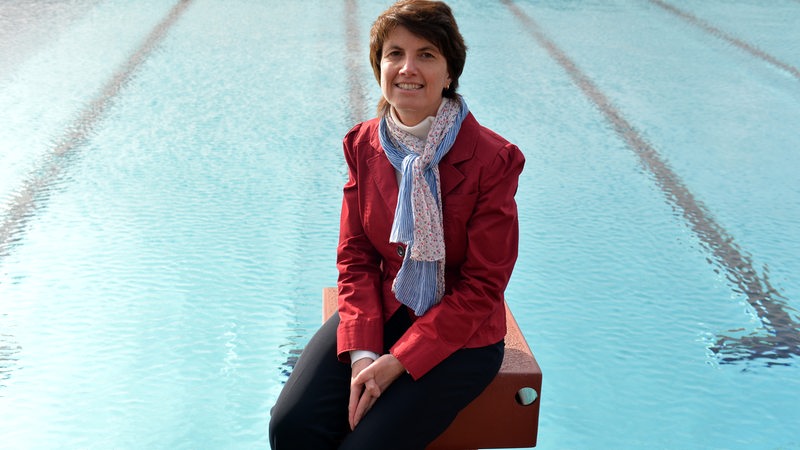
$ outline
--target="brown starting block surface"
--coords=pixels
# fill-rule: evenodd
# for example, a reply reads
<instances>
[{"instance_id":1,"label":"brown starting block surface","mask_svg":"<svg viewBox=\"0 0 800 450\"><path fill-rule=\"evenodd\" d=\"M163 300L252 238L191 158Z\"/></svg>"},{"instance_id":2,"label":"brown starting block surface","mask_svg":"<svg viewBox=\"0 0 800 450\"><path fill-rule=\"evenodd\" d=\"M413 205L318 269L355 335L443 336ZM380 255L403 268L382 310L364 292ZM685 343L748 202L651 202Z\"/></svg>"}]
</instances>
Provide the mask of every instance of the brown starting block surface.
<instances>
[{"instance_id":1,"label":"brown starting block surface","mask_svg":"<svg viewBox=\"0 0 800 450\"><path fill-rule=\"evenodd\" d=\"M506 303L507 333L505 340L505 356L499 373L485 391L461 412L447 430L429 446L429 450L456 450L484 448L522 448L535 446L538 429L539 409L542 380L542 372ZM334 286L323 289L323 322L337 311L337 290Z\"/></svg>"}]
</instances>

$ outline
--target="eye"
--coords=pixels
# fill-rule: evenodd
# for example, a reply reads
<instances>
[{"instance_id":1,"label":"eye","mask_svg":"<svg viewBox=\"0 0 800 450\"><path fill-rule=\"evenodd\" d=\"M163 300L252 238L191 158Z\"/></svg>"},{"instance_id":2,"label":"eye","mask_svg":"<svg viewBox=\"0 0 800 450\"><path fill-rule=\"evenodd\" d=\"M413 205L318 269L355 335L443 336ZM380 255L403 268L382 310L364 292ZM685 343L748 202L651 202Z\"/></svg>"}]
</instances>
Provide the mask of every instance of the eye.
<instances>
[{"instance_id":1,"label":"eye","mask_svg":"<svg viewBox=\"0 0 800 450\"><path fill-rule=\"evenodd\" d=\"M400 57L403 54L398 50L391 50L385 54L384 57L392 59Z\"/></svg>"},{"instance_id":2,"label":"eye","mask_svg":"<svg viewBox=\"0 0 800 450\"><path fill-rule=\"evenodd\" d=\"M433 53L429 52L423 52L420 56L424 59L434 59L435 57L435 55Z\"/></svg>"}]
</instances>

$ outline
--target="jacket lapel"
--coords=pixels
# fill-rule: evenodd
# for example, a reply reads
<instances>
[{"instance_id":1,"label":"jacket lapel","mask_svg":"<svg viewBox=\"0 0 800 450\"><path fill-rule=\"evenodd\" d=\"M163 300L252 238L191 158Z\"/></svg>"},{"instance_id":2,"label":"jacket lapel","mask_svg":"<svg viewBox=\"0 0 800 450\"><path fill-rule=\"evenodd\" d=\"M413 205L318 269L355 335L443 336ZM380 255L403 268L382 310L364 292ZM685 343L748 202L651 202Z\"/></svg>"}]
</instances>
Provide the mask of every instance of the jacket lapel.
<instances>
[{"instance_id":1,"label":"jacket lapel","mask_svg":"<svg viewBox=\"0 0 800 450\"><path fill-rule=\"evenodd\" d=\"M473 157L477 140L478 124L470 112L463 122L457 138L450 150L440 162L439 167L442 193L442 197L446 196L462 182L465 178L465 174L458 168L459 164Z\"/></svg>"},{"instance_id":2,"label":"jacket lapel","mask_svg":"<svg viewBox=\"0 0 800 450\"><path fill-rule=\"evenodd\" d=\"M399 189L397 182L397 176L393 167L384 153L377 137L377 133L373 133L374 137L370 140L374 151L367 161L370 177L377 186L381 197L385 205L393 215L396 208Z\"/></svg>"}]
</instances>

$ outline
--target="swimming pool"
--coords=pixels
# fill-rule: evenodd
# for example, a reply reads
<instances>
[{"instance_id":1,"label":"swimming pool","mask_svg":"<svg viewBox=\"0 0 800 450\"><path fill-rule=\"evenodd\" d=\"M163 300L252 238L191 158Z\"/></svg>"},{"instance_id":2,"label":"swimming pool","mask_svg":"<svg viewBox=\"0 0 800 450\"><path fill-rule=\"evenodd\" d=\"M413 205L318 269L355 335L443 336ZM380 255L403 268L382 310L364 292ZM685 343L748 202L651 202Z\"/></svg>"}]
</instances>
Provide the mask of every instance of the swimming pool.
<instances>
[{"instance_id":1,"label":"swimming pool","mask_svg":"<svg viewBox=\"0 0 800 450\"><path fill-rule=\"evenodd\" d=\"M378 92L365 56L368 26L389 2L325 1L281 2L197 1L85 1L3 4L0 9L0 147L0 448L265 448L268 414L294 357L320 323L321 288L334 284L339 201L346 170L341 155L341 137L354 122L371 116ZM539 448L800 448L800 352L798 348L800 296L800 184L797 180L800 112L800 3L790 0L758 1L504 1L488 4L451 1L470 50L461 89L477 119L519 145L529 159L520 182L521 252L507 297L544 373Z\"/></svg>"}]
</instances>

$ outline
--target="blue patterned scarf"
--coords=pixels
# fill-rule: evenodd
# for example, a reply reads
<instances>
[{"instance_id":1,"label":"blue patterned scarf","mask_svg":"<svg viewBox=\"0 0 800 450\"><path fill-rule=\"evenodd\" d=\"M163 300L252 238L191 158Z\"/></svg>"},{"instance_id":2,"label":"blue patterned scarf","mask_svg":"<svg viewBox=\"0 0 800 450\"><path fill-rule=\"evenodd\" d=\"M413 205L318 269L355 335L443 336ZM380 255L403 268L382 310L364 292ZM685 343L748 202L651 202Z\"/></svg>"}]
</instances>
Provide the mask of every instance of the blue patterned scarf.
<instances>
[{"instance_id":1,"label":"blue patterned scarf","mask_svg":"<svg viewBox=\"0 0 800 450\"><path fill-rule=\"evenodd\" d=\"M458 95L458 99L448 99L439 110L425 141L419 139L398 127L387 112L380 121L379 130L380 141L386 155L393 167L401 173L397 206L390 237L391 242L406 244L407 248L402 265L394 281L392 288L398 300L413 310L417 316L421 316L431 307L440 302L444 292L444 276L445 254L441 202L441 191L438 164L450 149L455 141L462 123L469 111L464 99Z\"/></svg>"}]
</instances>

